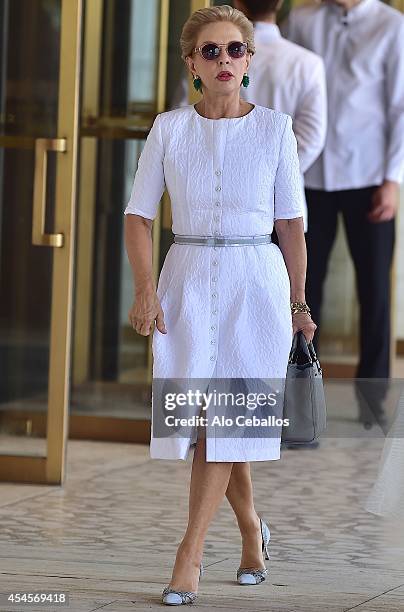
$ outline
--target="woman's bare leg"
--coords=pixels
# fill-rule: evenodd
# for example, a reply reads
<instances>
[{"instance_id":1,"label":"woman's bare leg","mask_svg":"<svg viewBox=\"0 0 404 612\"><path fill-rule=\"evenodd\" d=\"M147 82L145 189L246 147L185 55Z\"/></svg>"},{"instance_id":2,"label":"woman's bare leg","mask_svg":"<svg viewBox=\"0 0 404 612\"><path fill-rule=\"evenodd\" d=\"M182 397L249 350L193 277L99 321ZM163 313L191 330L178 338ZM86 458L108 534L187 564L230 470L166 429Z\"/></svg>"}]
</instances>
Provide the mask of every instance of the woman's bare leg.
<instances>
[{"instance_id":1,"label":"woman's bare leg","mask_svg":"<svg viewBox=\"0 0 404 612\"><path fill-rule=\"evenodd\" d=\"M240 563L240 567L249 567L264 568L265 564L262 552L262 542L259 518L254 506L253 493L253 489L249 462L234 462L226 492L226 496L235 513L242 538L242 551Z\"/></svg>"},{"instance_id":2,"label":"woman's bare leg","mask_svg":"<svg viewBox=\"0 0 404 612\"><path fill-rule=\"evenodd\" d=\"M199 437L195 448L192 466L189 501L189 513L187 529L178 549L171 579L169 586L174 589L198 592L199 565L202 559L204 542L208 527L213 517L224 498L233 464L232 462L206 462L206 437Z\"/></svg>"}]
</instances>

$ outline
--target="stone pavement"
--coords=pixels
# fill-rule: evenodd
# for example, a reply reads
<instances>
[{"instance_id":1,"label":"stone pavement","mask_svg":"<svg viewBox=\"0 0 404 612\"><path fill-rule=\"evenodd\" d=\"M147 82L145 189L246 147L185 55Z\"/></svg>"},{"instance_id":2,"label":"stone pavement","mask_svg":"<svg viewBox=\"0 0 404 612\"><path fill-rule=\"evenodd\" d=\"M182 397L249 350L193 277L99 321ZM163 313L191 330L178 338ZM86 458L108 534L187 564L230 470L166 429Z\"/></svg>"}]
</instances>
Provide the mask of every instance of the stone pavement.
<instances>
[{"instance_id":1,"label":"stone pavement","mask_svg":"<svg viewBox=\"0 0 404 612\"><path fill-rule=\"evenodd\" d=\"M64 487L0 484L0 592L61 591L69 593L70 607L14 606L0 605L0 610L57 610L119 612L134 610L167 610L160 602L162 588L169 582L177 545L182 537L187 516L187 498L192 454L184 461L150 460L148 446L70 440L68 450L68 478ZM226 498L211 524L205 544L204 561L205 571L193 609L267 611L279 612L404 611L404 539L403 522L371 514L364 509L365 500L375 480L380 454L385 440L381 436L359 438L323 438L317 450L282 450L280 461L251 463L257 511L270 524L272 537L269 579L257 586L239 586L235 580L240 554L241 540L234 515Z\"/></svg>"}]
</instances>

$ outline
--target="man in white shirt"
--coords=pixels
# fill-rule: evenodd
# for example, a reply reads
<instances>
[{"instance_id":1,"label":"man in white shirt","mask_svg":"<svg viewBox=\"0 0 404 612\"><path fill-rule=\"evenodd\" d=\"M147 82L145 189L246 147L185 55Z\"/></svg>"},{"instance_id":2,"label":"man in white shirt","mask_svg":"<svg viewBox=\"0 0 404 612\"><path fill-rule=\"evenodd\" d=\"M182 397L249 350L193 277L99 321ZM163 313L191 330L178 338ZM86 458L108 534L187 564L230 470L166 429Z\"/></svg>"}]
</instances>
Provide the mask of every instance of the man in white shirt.
<instances>
[{"instance_id":1,"label":"man in white shirt","mask_svg":"<svg viewBox=\"0 0 404 612\"><path fill-rule=\"evenodd\" d=\"M244 13L254 23L254 36L256 51L248 71L250 81L247 88L241 87L240 94L242 98L249 102L272 108L291 115L293 122L293 129L297 140L300 165L302 176L302 189L304 193L304 184L303 175L318 157L324 146L327 126L326 83L324 64L320 56L302 47L283 38L276 23L276 16L284 0L234 0L233 6ZM304 211L304 227L307 231L307 207Z\"/></svg>"},{"instance_id":2,"label":"man in white shirt","mask_svg":"<svg viewBox=\"0 0 404 612\"><path fill-rule=\"evenodd\" d=\"M289 39L321 55L325 62L327 81L328 128L324 151L305 174L306 198L308 206L308 231L306 235L308 257L306 295L314 319L319 326L323 286L326 275L329 256L335 238L338 213L342 213L349 247L355 268L360 309L360 357L356 377L388 379L390 373L390 273L395 237L395 218L399 197L399 185L404 175L404 16L398 11L378 0L326 0L298 7L291 11L281 30ZM386 388L382 385L373 407L378 410ZM313 341L318 350L318 332Z\"/></svg>"},{"instance_id":3,"label":"man in white shirt","mask_svg":"<svg viewBox=\"0 0 404 612\"><path fill-rule=\"evenodd\" d=\"M233 6L244 13L254 23L254 36L256 51L248 71L250 81L247 88L240 87L240 95L246 101L274 109L291 115L293 120L293 129L297 140L299 161L302 174L302 190L304 196L304 185L303 174L312 164L319 155L324 145L326 134L326 118L327 120L325 71L322 58L310 51L283 38L276 23L276 11L280 9L283 0L234 0ZM170 108L188 105L188 81L185 75L175 92ZM304 210L304 229L307 230L307 206ZM272 239L277 242L275 231Z\"/></svg>"}]
</instances>

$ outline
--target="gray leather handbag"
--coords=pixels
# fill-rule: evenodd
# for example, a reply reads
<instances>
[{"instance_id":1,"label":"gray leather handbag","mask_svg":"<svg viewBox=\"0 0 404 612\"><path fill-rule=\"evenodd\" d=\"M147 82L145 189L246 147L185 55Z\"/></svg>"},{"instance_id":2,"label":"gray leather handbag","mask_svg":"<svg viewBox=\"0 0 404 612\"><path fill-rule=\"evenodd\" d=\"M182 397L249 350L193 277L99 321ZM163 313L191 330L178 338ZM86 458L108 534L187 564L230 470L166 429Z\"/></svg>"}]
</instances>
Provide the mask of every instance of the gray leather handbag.
<instances>
[{"instance_id":1,"label":"gray leather handbag","mask_svg":"<svg viewBox=\"0 0 404 612\"><path fill-rule=\"evenodd\" d=\"M288 363L284 390L283 419L288 419L289 425L282 425L282 442L289 444L301 444L314 441L326 428L326 406L321 366L315 352L312 342L308 342L301 330L294 334L293 340Z\"/></svg>"}]
</instances>

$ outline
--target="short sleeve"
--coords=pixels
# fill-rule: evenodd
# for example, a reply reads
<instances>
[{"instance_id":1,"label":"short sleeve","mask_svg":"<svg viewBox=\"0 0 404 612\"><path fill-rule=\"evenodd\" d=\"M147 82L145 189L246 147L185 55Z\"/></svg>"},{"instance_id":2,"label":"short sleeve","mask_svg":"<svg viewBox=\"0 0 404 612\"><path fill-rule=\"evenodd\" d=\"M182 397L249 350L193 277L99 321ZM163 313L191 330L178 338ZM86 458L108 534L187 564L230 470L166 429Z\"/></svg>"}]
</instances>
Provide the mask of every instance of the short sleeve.
<instances>
[{"instance_id":1,"label":"short sleeve","mask_svg":"<svg viewBox=\"0 0 404 612\"><path fill-rule=\"evenodd\" d=\"M274 191L274 220L303 217L304 205L304 195L302 187L302 179L297 149L297 141L292 128L292 119L290 115L286 115L286 120L281 142L277 171L276 171Z\"/></svg>"},{"instance_id":2,"label":"short sleeve","mask_svg":"<svg viewBox=\"0 0 404 612\"><path fill-rule=\"evenodd\" d=\"M152 220L156 218L159 204L165 189L164 170L163 166L164 150L161 129L161 116L157 115L150 130L140 156L139 156L137 169L135 175L129 201L124 211L124 214L136 214Z\"/></svg>"}]
</instances>

